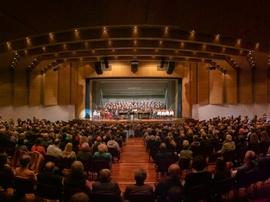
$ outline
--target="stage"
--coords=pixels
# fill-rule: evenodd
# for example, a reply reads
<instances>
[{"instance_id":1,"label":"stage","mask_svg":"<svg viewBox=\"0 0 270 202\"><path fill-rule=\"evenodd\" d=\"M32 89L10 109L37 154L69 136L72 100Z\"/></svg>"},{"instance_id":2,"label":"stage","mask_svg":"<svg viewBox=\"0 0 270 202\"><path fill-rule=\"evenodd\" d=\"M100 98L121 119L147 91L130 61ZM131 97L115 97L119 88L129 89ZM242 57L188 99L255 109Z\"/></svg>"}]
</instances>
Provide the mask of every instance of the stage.
<instances>
[{"instance_id":1,"label":"stage","mask_svg":"<svg viewBox=\"0 0 270 202\"><path fill-rule=\"evenodd\" d=\"M112 123L129 122L136 122L141 123L139 122L146 123L159 123L176 124L181 124L185 123L194 122L195 120L191 118L175 118L157 119L136 119L136 118L128 120L129 119L108 119L100 118L94 119L90 118L86 118L84 119L75 119L72 121L77 122L81 122L98 123Z\"/></svg>"}]
</instances>

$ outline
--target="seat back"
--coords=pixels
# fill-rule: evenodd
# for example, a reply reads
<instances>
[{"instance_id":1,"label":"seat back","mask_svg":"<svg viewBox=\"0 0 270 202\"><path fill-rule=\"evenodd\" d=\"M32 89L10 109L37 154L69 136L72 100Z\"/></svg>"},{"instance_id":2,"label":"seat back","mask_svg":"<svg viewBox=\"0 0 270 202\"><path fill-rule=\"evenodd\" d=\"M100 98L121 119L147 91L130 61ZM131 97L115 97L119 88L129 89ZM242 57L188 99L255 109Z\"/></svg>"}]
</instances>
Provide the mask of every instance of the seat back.
<instances>
[{"instance_id":1,"label":"seat back","mask_svg":"<svg viewBox=\"0 0 270 202\"><path fill-rule=\"evenodd\" d=\"M71 166L72 164L75 160L75 158L69 158L63 157L65 158L61 157L60 160L61 168L64 169L71 169Z\"/></svg>"},{"instance_id":2,"label":"seat back","mask_svg":"<svg viewBox=\"0 0 270 202\"><path fill-rule=\"evenodd\" d=\"M143 201L147 202L145 201L150 202L154 202L155 200L155 198L153 194L149 194L145 195L141 194L127 194L129 195L125 195L125 200L127 200L131 202L145 202Z\"/></svg>"},{"instance_id":3,"label":"seat back","mask_svg":"<svg viewBox=\"0 0 270 202\"><path fill-rule=\"evenodd\" d=\"M186 158L180 158L179 161L179 165L181 169L182 170L186 170L190 169L190 159Z\"/></svg>"},{"instance_id":4,"label":"seat back","mask_svg":"<svg viewBox=\"0 0 270 202\"><path fill-rule=\"evenodd\" d=\"M227 150L223 153L224 161L226 162L230 162L228 161L234 162L235 158L235 150Z\"/></svg>"},{"instance_id":5,"label":"seat back","mask_svg":"<svg viewBox=\"0 0 270 202\"><path fill-rule=\"evenodd\" d=\"M14 154L13 162L13 166L15 167L19 167L20 165L20 161L21 157L25 154L29 154L25 151L23 150L16 150Z\"/></svg>"},{"instance_id":6,"label":"seat back","mask_svg":"<svg viewBox=\"0 0 270 202\"><path fill-rule=\"evenodd\" d=\"M56 167L60 167L59 166L60 159L54 156L50 155L46 155L48 154L44 155L44 162L45 164L50 161L54 163Z\"/></svg>"},{"instance_id":7,"label":"seat back","mask_svg":"<svg viewBox=\"0 0 270 202\"><path fill-rule=\"evenodd\" d=\"M22 193L35 193L35 191L34 186L32 182L25 178L18 177L14 177L14 186L15 192Z\"/></svg>"},{"instance_id":8,"label":"seat back","mask_svg":"<svg viewBox=\"0 0 270 202\"><path fill-rule=\"evenodd\" d=\"M212 194L212 186L211 186L208 184L203 184L205 185L200 185L192 187L188 190L186 197L187 197L188 201L199 201L206 200L210 198L211 198Z\"/></svg>"},{"instance_id":9,"label":"seat back","mask_svg":"<svg viewBox=\"0 0 270 202\"><path fill-rule=\"evenodd\" d=\"M34 152L29 152L29 156L31 157L30 166L31 170L35 172L33 173L39 173L41 170L43 166L44 160L44 158L42 154L36 151L32 151Z\"/></svg>"},{"instance_id":10,"label":"seat back","mask_svg":"<svg viewBox=\"0 0 270 202\"><path fill-rule=\"evenodd\" d=\"M99 177L99 174L100 170L104 169L105 168L110 169L110 163L108 161L104 160L97 160L97 159L93 161L92 169L94 173L95 171Z\"/></svg>"},{"instance_id":11,"label":"seat back","mask_svg":"<svg viewBox=\"0 0 270 202\"><path fill-rule=\"evenodd\" d=\"M40 183L38 182L37 184L36 193L38 197L40 196L45 199L56 200L60 200L61 202L63 193L62 187L50 185L48 184Z\"/></svg>"},{"instance_id":12,"label":"seat back","mask_svg":"<svg viewBox=\"0 0 270 202\"><path fill-rule=\"evenodd\" d=\"M257 173L257 181L261 181L263 182L269 179L270 177L270 167L265 167L260 169L259 169Z\"/></svg>"},{"instance_id":13,"label":"seat back","mask_svg":"<svg viewBox=\"0 0 270 202\"><path fill-rule=\"evenodd\" d=\"M235 189L236 182L234 177L229 177L231 178L228 178L215 182L214 187L215 194L221 195L224 194L231 192L230 191Z\"/></svg>"},{"instance_id":14,"label":"seat back","mask_svg":"<svg viewBox=\"0 0 270 202\"><path fill-rule=\"evenodd\" d=\"M236 173L236 187L239 188L246 188L253 184L255 184L257 181L257 171L255 170L251 170L253 171L249 171L246 173L244 173L239 176Z\"/></svg>"},{"instance_id":15,"label":"seat back","mask_svg":"<svg viewBox=\"0 0 270 202\"><path fill-rule=\"evenodd\" d=\"M90 196L90 201L93 202L121 202L122 200L121 196L119 195L114 194L110 193L100 193L92 192Z\"/></svg>"},{"instance_id":16,"label":"seat back","mask_svg":"<svg viewBox=\"0 0 270 202\"><path fill-rule=\"evenodd\" d=\"M118 150L115 148L108 148L108 152L113 156L111 157L117 157L119 159L120 158L120 154Z\"/></svg>"},{"instance_id":17,"label":"seat back","mask_svg":"<svg viewBox=\"0 0 270 202\"><path fill-rule=\"evenodd\" d=\"M89 194L86 190L71 186L65 185L64 186L63 198L64 202L68 202L73 195L79 192L83 192L89 195L90 193Z\"/></svg>"},{"instance_id":18,"label":"seat back","mask_svg":"<svg viewBox=\"0 0 270 202\"><path fill-rule=\"evenodd\" d=\"M175 160L173 159L166 159L161 161L160 161L157 166L157 173L159 173L159 171L162 175L168 172L168 169L171 164L175 163Z\"/></svg>"},{"instance_id":19,"label":"seat back","mask_svg":"<svg viewBox=\"0 0 270 202\"><path fill-rule=\"evenodd\" d=\"M12 177L8 175L4 172L0 172L0 186L5 189L12 187L13 187L13 185L14 177Z\"/></svg>"}]
</instances>

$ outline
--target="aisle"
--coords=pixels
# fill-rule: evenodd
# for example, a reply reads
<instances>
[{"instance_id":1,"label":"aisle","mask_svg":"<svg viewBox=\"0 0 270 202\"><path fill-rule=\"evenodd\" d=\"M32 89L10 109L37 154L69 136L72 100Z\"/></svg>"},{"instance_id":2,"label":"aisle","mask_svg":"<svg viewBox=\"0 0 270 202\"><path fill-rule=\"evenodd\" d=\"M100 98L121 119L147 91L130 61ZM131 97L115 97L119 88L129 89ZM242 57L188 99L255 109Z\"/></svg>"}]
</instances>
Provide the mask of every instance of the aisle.
<instances>
[{"instance_id":1,"label":"aisle","mask_svg":"<svg viewBox=\"0 0 270 202\"><path fill-rule=\"evenodd\" d=\"M127 141L122 153L121 154L121 158L119 162L120 163L114 163L113 165L112 180L117 181L122 191L122 193L125 189L126 185L135 183L134 176L134 170L137 168L144 168L147 172L147 178L145 182L145 183L149 184L154 187L154 185L156 177L155 169L155 165L151 160L151 163L149 163L149 157L147 151L146 153L146 148L141 138L129 138Z\"/></svg>"}]
</instances>

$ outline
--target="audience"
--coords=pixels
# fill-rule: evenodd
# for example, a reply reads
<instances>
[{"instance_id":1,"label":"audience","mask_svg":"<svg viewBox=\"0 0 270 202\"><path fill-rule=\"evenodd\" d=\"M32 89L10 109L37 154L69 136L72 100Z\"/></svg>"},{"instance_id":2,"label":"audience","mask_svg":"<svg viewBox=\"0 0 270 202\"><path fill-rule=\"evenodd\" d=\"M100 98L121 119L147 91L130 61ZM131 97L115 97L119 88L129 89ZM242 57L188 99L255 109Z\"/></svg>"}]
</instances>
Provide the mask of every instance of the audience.
<instances>
[{"instance_id":1,"label":"audience","mask_svg":"<svg viewBox=\"0 0 270 202\"><path fill-rule=\"evenodd\" d=\"M37 138L36 141L36 143L32 146L31 151L36 151L42 154L43 155L45 155L46 154L44 146L42 144L42 139L41 138Z\"/></svg>"},{"instance_id":2,"label":"audience","mask_svg":"<svg viewBox=\"0 0 270 202\"><path fill-rule=\"evenodd\" d=\"M7 160L8 157L7 154L3 153L0 153L0 185L1 188L6 189L10 187L13 187L13 184L14 174L11 167L8 165Z\"/></svg>"}]
</instances>

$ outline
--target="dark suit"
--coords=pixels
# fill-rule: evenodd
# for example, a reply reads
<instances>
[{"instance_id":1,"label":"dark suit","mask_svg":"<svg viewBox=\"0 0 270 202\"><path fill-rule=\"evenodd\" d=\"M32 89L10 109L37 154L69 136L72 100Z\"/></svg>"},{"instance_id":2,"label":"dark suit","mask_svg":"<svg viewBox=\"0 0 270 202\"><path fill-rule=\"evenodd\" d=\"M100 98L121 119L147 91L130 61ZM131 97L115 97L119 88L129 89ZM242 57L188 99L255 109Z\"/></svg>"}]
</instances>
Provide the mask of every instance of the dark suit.
<instances>
[{"instance_id":1,"label":"dark suit","mask_svg":"<svg viewBox=\"0 0 270 202\"><path fill-rule=\"evenodd\" d=\"M184 185L185 190L189 190L190 188L198 185L202 185L209 184L209 186L211 185L212 181L212 177L211 173L210 173L206 171L202 171L204 172L194 173L190 173L186 175L185 182L185 187Z\"/></svg>"},{"instance_id":2,"label":"dark suit","mask_svg":"<svg viewBox=\"0 0 270 202\"><path fill-rule=\"evenodd\" d=\"M136 184L132 185L127 185L126 189L125 190L125 199L129 199L128 197L129 193L131 195L149 195L153 194L153 189L150 185L146 184L138 185L139 184Z\"/></svg>"},{"instance_id":3,"label":"dark suit","mask_svg":"<svg viewBox=\"0 0 270 202\"><path fill-rule=\"evenodd\" d=\"M158 199L159 202L166 202L167 200L167 194L169 189L174 186L179 186L177 187L183 188L180 180L181 179L169 177L165 179L158 183L158 184L155 190L155 195Z\"/></svg>"},{"instance_id":4,"label":"dark suit","mask_svg":"<svg viewBox=\"0 0 270 202\"><path fill-rule=\"evenodd\" d=\"M54 175L49 173L44 172L46 173L39 173L37 176L37 181L40 183L56 186L63 186L62 181L62 177L58 175Z\"/></svg>"},{"instance_id":5,"label":"dark suit","mask_svg":"<svg viewBox=\"0 0 270 202\"><path fill-rule=\"evenodd\" d=\"M121 191L117 182L109 181L111 182L96 182L92 184L92 192L101 193L110 193L118 195L122 194L121 193Z\"/></svg>"}]
</instances>

